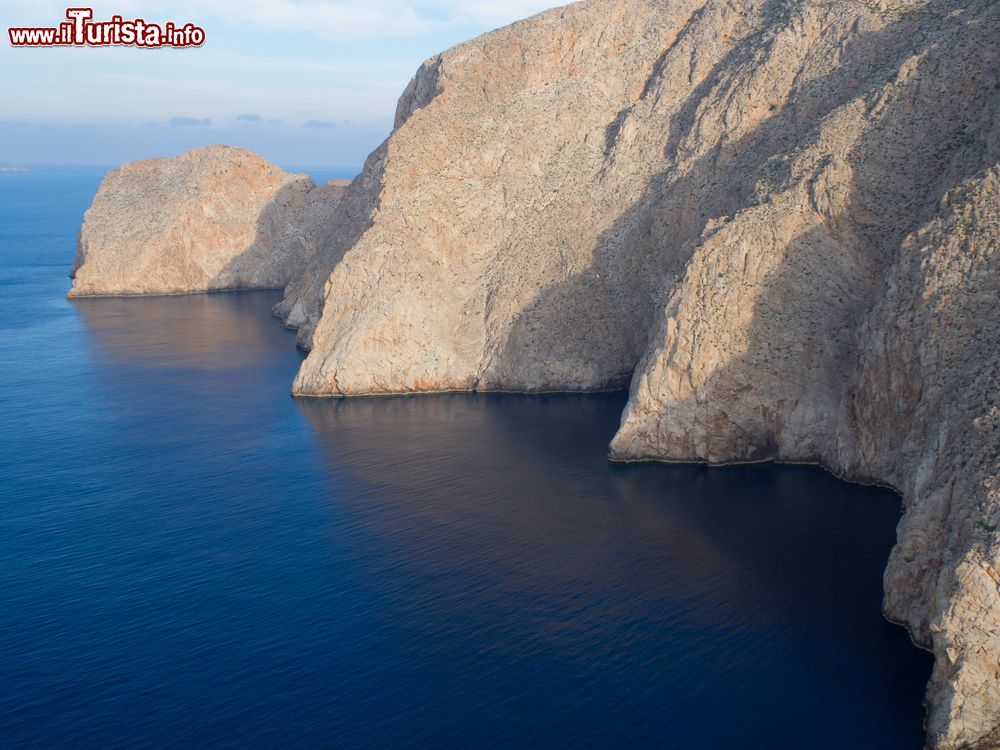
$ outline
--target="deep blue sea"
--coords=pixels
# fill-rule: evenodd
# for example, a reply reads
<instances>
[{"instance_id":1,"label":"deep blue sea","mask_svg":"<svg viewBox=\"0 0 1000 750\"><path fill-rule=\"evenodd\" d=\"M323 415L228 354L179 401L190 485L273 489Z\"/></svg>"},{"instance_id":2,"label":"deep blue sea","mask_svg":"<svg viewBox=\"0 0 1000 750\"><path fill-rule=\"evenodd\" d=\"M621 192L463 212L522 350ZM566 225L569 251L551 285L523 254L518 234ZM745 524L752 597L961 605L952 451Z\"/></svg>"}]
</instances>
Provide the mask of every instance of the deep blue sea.
<instances>
[{"instance_id":1,"label":"deep blue sea","mask_svg":"<svg viewBox=\"0 0 1000 750\"><path fill-rule=\"evenodd\" d=\"M288 395L301 355L268 310L279 296L266 292L141 299L65 300L78 226L102 175L100 170L48 168L0 175L0 325L4 354L0 371L0 748L653 748L919 750L922 743L922 696L931 661L880 615L881 575L901 509L892 493L843 483L817 470L789 467L705 468L655 465L612 466L605 457L625 396L458 396L299 402Z\"/></svg>"}]
</instances>

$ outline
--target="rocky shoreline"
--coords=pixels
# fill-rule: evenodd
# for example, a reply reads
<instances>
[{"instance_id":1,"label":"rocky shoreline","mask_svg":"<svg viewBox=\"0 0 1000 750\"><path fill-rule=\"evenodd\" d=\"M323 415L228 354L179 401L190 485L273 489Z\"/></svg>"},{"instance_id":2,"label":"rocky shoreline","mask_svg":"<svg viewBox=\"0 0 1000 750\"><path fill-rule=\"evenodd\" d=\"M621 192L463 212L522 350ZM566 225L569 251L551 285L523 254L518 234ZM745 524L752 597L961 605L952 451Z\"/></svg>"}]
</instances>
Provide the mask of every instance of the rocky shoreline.
<instances>
[{"instance_id":1,"label":"rocky shoreline","mask_svg":"<svg viewBox=\"0 0 1000 750\"><path fill-rule=\"evenodd\" d=\"M400 99L393 132L349 185L315 186L242 150L217 147L124 167L109 174L84 221L71 296L282 286L286 297L274 310L309 352L292 386L296 396L337 396L482 391L585 391L630 383L630 398L609 452L613 460L815 463L842 477L896 487L906 509L885 577L885 614L936 656L928 693L927 747L944 750L1000 748L1000 223L1000 5L988 0L868 0L861 2L746 0L587 0L487 34L434 57L422 66Z\"/></svg>"}]
</instances>

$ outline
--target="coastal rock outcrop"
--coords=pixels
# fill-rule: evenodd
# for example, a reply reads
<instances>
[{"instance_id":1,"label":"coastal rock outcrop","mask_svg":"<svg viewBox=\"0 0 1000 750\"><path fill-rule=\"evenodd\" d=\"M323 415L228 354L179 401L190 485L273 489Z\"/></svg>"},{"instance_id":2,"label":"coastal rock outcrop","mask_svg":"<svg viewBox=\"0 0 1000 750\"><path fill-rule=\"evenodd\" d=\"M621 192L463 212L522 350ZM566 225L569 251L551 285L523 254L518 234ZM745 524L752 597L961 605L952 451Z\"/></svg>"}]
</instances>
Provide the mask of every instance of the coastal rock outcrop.
<instances>
[{"instance_id":1,"label":"coastal rock outcrop","mask_svg":"<svg viewBox=\"0 0 1000 750\"><path fill-rule=\"evenodd\" d=\"M304 262L294 241L279 242L293 232L288 223L315 186L306 175L291 175L243 148L214 146L187 152L175 158L162 158L130 163L107 173L83 222L69 297L89 296L180 293L241 288L283 288Z\"/></svg>"},{"instance_id":2,"label":"coastal rock outcrop","mask_svg":"<svg viewBox=\"0 0 1000 750\"><path fill-rule=\"evenodd\" d=\"M848 479L892 485L903 495L905 513L885 578L885 611L936 657L928 694L928 745L937 750L1000 748L1000 44L1000 4L992 0L584 0L469 41L425 62L401 97L392 134L348 188L294 192L288 221L258 278L289 284L277 312L311 350L292 387L297 396L340 396L457 390L578 391L630 386L630 398L610 453L615 459L721 463L776 460L818 463ZM177 245L170 215L128 238L106 218L153 192L110 176L85 224L75 291L106 287L132 293L163 290L161 249ZM163 208L187 217L194 202Z\"/></svg>"},{"instance_id":3,"label":"coastal rock outcrop","mask_svg":"<svg viewBox=\"0 0 1000 750\"><path fill-rule=\"evenodd\" d=\"M997 412L1000 329L997 278L997 166L1000 161L1000 8L996 2L709 0L593 0L546 13L452 49L425 63L401 99L395 132L380 151L370 225L333 268L294 393L312 396L476 390L589 390L631 384L631 398L610 451L616 459L727 462L774 460L816 462L847 478L893 485L903 493L906 512L886 578L885 611L937 657L928 695L928 743L935 748L996 747L1000 727L1000 579Z\"/></svg>"},{"instance_id":4,"label":"coastal rock outcrop","mask_svg":"<svg viewBox=\"0 0 1000 750\"><path fill-rule=\"evenodd\" d=\"M314 328L323 308L329 275L345 253L371 225L373 213L378 202L382 148L369 157L362 173L351 182L332 181L314 190L290 220L288 234L280 240L283 245L291 239L302 252L300 262L293 266L283 299L274 309L274 313L290 328L298 329L298 344L305 349L310 348Z\"/></svg>"}]
</instances>

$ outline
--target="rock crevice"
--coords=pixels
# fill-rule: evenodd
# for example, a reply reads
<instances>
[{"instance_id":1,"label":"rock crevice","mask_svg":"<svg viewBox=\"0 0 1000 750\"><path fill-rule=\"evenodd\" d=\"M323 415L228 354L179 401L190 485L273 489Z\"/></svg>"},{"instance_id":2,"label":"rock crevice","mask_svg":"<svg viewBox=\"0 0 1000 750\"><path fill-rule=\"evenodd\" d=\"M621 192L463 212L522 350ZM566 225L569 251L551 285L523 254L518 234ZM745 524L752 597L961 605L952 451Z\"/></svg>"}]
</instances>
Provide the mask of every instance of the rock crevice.
<instances>
[{"instance_id":1,"label":"rock crevice","mask_svg":"<svg viewBox=\"0 0 1000 750\"><path fill-rule=\"evenodd\" d=\"M436 56L422 67L399 100L394 131L348 188L292 189L267 232L277 263L255 262L251 279L287 282L285 299L276 310L310 351L292 387L299 396L329 396L474 390L593 390L630 384L630 398L610 451L615 459L720 462L769 460L817 462L846 478L892 485L903 494L905 513L885 576L885 611L937 657L928 693L928 745L941 750L996 747L1000 741L1000 286L1000 4L986 0L671 0L588 0L503 28ZM127 276L117 267L131 258L114 228L98 220L107 206L132 204L129 180L110 176L85 224L75 290L115 288L148 293L165 242L151 230L138 276ZM266 184L271 197L291 178L279 175ZM222 278L244 279L241 254L230 271Z\"/></svg>"}]
</instances>

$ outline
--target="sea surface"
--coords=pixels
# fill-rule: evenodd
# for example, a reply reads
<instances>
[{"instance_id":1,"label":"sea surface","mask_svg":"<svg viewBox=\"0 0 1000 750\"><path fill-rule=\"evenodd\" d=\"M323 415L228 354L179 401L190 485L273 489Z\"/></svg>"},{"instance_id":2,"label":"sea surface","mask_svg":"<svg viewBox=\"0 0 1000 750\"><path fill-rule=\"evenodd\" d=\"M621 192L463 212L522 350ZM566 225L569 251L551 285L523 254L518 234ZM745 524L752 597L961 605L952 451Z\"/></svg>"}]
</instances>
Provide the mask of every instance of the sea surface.
<instances>
[{"instance_id":1,"label":"sea surface","mask_svg":"<svg viewBox=\"0 0 1000 750\"><path fill-rule=\"evenodd\" d=\"M279 295L265 292L141 299L65 300L77 229L102 171L49 168L0 175L0 748L653 748L919 750L922 742L922 695L932 662L880 616L881 576L901 508L892 493L845 484L816 469L766 466L712 470L681 466L609 464L604 456L626 398L623 394L545 397L460 395L378 400L293 400L288 391L302 354L268 312Z\"/></svg>"}]
</instances>

